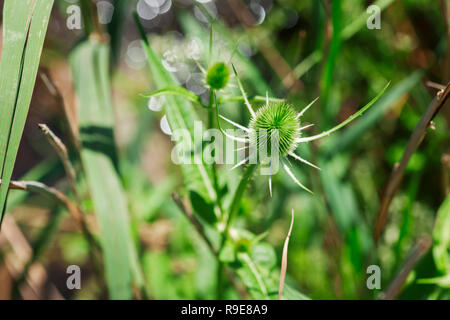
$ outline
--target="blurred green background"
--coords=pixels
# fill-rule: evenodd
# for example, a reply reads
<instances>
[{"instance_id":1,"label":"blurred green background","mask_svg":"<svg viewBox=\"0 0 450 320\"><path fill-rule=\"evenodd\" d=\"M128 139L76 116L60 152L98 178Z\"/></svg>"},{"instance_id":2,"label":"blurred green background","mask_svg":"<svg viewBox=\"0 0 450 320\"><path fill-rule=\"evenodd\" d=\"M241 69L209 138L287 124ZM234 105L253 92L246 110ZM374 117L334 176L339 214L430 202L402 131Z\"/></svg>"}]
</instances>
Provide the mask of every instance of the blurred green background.
<instances>
[{"instance_id":1,"label":"blurred green background","mask_svg":"<svg viewBox=\"0 0 450 320\"><path fill-rule=\"evenodd\" d=\"M304 122L316 124L309 133L318 133L340 123L368 102L391 80L390 88L365 115L337 133L312 144L299 146L298 153L322 167L321 172L293 162L295 175L314 192L314 196L302 190L283 172L275 176L273 197L268 196L267 177L256 175L246 192L235 225L256 235L266 234L258 252L249 252L254 259L275 275L279 274L283 245L289 227L291 208L295 213L295 222L289 245L286 283L311 299L376 299L392 285L400 285L400 290L389 297L403 299L448 299L450 295L450 202L449 198L450 142L450 110L447 103L436 116L422 143L409 162L401 185L390 206L388 220L377 243L372 239L381 199L393 167L401 158L414 129L438 91L426 82L447 85L450 73L449 2L418 0L339 1L317 0L201 0L129 0L97 3L111 52L109 69L115 120L114 131L117 152L115 165L127 200L131 229L143 277L144 299L216 299L216 278L217 260L170 197L174 191L184 197L187 193L180 168L171 161L172 141L167 132L163 100L141 96L160 87L149 69L132 13L136 9L152 48L162 59L162 64L183 86L209 100L200 67L208 64L209 23L214 20L212 61L233 62L249 94L285 98L299 111L317 96L321 97L305 116ZM89 243L65 208L44 197L14 190L10 193L6 218L0 234L0 299L98 299L109 297L102 267L95 264ZM38 129L37 123L45 123L66 143L77 173L83 169L72 138L79 135L78 97L74 89L74 67L70 68L68 56L85 36L86 28L69 30L70 7L79 1L57 0L53 8L32 102L14 171L14 180L38 180L70 194L70 186L55 152ZM86 223L97 238L99 227L85 177L80 174L78 182ZM231 102L220 107L227 116L246 125L249 119L243 102ZM66 268L74 263L82 269L82 290L68 290ZM381 289L369 290L366 285L368 265L379 265L381 270ZM224 166L218 169L219 179L229 188L234 188L240 172ZM370 4L379 5L381 29L367 29L367 9ZM227 282L225 298L239 298L237 291ZM231 86L223 95L240 95L237 87ZM208 114L196 107L199 117L206 120ZM400 273L405 264L408 272Z\"/></svg>"}]
</instances>

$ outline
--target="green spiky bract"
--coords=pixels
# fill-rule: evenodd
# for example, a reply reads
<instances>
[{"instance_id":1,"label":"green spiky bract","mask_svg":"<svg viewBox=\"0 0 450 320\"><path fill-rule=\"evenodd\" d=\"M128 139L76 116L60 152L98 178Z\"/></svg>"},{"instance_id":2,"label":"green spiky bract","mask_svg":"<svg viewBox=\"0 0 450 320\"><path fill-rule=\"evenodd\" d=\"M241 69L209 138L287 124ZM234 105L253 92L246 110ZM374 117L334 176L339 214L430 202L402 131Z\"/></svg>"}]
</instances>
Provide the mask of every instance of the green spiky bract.
<instances>
[{"instance_id":1,"label":"green spiky bract","mask_svg":"<svg viewBox=\"0 0 450 320\"><path fill-rule=\"evenodd\" d=\"M280 103L268 104L258 110L256 114L252 119L250 123L250 143L258 152L262 145L266 143L267 149L267 154L271 156L271 137L278 129L278 151L280 157L284 156L296 149L297 145L296 139L298 139L300 135L300 122L296 117L297 115L294 109L288 104L282 102ZM266 130L266 139L260 139L264 137L262 130Z\"/></svg>"},{"instance_id":2,"label":"green spiky bract","mask_svg":"<svg viewBox=\"0 0 450 320\"><path fill-rule=\"evenodd\" d=\"M230 75L230 72L227 66L222 62L220 62L215 64L209 68L206 77L206 81L209 86L213 89L218 90L225 88L228 83Z\"/></svg>"}]
</instances>

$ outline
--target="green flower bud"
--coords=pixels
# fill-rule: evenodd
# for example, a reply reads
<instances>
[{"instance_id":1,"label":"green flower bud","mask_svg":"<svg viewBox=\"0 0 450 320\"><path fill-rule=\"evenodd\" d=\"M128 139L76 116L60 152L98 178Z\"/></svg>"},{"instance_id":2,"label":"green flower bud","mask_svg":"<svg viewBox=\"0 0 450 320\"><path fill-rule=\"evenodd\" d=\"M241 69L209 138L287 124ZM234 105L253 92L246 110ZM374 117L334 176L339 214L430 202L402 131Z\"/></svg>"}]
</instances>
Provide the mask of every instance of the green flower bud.
<instances>
[{"instance_id":1,"label":"green flower bud","mask_svg":"<svg viewBox=\"0 0 450 320\"><path fill-rule=\"evenodd\" d=\"M206 82L212 89L219 90L225 88L229 80L230 74L230 72L228 68L223 62L219 62L210 67L207 73L206 78Z\"/></svg>"}]
</instances>

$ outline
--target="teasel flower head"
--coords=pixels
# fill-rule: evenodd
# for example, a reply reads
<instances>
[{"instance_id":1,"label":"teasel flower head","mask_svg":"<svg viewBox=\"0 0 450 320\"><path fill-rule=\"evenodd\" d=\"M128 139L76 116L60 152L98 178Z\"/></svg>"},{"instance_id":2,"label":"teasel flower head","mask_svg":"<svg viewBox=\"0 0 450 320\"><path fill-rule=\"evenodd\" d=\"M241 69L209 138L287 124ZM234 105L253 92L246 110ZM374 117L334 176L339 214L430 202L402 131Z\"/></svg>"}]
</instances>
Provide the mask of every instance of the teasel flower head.
<instances>
[{"instance_id":1,"label":"teasel flower head","mask_svg":"<svg viewBox=\"0 0 450 320\"><path fill-rule=\"evenodd\" d=\"M244 159L235 165L233 169L248 163L256 156L257 162L268 165L269 167L269 191L272 196L272 174L270 173L273 163L281 164L281 166L292 180L301 188L311 193L313 192L302 184L293 173L289 165L289 158L296 160L315 169L321 169L296 153L298 146L302 143L313 141L327 136L343 127L352 121L373 105L389 86L389 82L379 94L366 105L353 115L335 127L329 130L313 136L302 136L303 131L313 125L311 124L301 126L301 122L303 114L319 99L317 98L305 107L300 112L296 112L293 106L283 101L271 102L266 92L266 103L255 112L249 101L242 84L233 65L233 70L245 104L251 116L248 127L243 126L219 114L218 110L216 110L219 117L245 132L244 136L236 137L222 130L219 122L219 128L225 136L231 139L245 144L249 155ZM259 157L263 148L269 157L263 158Z\"/></svg>"}]
</instances>

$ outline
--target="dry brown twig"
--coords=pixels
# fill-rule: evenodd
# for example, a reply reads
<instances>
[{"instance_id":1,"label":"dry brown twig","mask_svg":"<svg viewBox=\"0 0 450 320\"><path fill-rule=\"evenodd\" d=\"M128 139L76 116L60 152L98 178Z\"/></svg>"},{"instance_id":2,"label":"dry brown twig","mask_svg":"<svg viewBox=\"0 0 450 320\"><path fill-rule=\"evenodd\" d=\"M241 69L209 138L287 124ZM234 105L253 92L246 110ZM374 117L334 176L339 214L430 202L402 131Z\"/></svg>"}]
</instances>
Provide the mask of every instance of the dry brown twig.
<instances>
[{"instance_id":1,"label":"dry brown twig","mask_svg":"<svg viewBox=\"0 0 450 320\"><path fill-rule=\"evenodd\" d=\"M192 211L187 208L186 207L180 198L178 194L174 193L173 192L172 197L174 201L179 208L185 215L192 224L198 233L207 245L211 252L218 258L218 251L214 247L206 235L203 227L199 220L195 216ZM233 286L240 295L242 299L247 299L247 294L245 290L237 283L235 278L233 274L227 269L225 269L225 273L228 278Z\"/></svg>"},{"instance_id":2,"label":"dry brown twig","mask_svg":"<svg viewBox=\"0 0 450 320\"><path fill-rule=\"evenodd\" d=\"M77 189L76 182L76 175L75 170L72 165L69 158L67 148L64 144L50 129L46 124L38 124L39 127L49 142L56 152L63 164L65 172L72 190L76 199L77 204L71 202L69 198L55 189L52 189L53 192L58 192L61 199L68 209L74 219L75 219L90 245L93 249L100 249L99 245L92 235L84 218L85 214L81 208L82 199ZM97 250L97 255L91 251L90 254L94 264L98 270L101 270L100 265L100 252Z\"/></svg>"},{"instance_id":3,"label":"dry brown twig","mask_svg":"<svg viewBox=\"0 0 450 320\"><path fill-rule=\"evenodd\" d=\"M87 225L83 217L84 214L80 206L82 200L78 192L76 185L76 176L75 171L70 161L66 147L60 139L51 131L47 125L43 124L39 124L38 126L56 152L63 164L65 172L74 195L78 204L73 203L69 198L59 191L36 182L31 182L28 184L38 184L43 189L49 191L55 195L68 209L71 214L80 226L83 232L90 238L91 238Z\"/></svg>"},{"instance_id":4,"label":"dry brown twig","mask_svg":"<svg viewBox=\"0 0 450 320\"><path fill-rule=\"evenodd\" d=\"M48 197L66 206L70 213L74 215L75 217L79 214L76 209L77 208L76 204L71 201L65 194L58 190L52 187L50 187L42 183L33 181L11 181L9 187L12 190L20 190L43 195ZM0 178L0 185L2 181Z\"/></svg>"},{"instance_id":5,"label":"dry brown twig","mask_svg":"<svg viewBox=\"0 0 450 320\"><path fill-rule=\"evenodd\" d=\"M40 129L51 145L55 150L62 162L71 188L74 195L78 203L81 203L81 198L78 192L76 185L76 175L75 170L72 165L69 158L68 152L66 147L59 137L57 137L47 125L43 124L38 124Z\"/></svg>"},{"instance_id":6,"label":"dry brown twig","mask_svg":"<svg viewBox=\"0 0 450 320\"><path fill-rule=\"evenodd\" d=\"M81 143L79 137L77 113L75 109L75 99L73 91L73 84L71 78L66 76L70 72L69 67L64 63L60 61L55 62L47 69L41 69L39 75L50 94L56 98L62 106L69 130L68 131L70 136L71 142L77 149L81 149Z\"/></svg>"},{"instance_id":7,"label":"dry brown twig","mask_svg":"<svg viewBox=\"0 0 450 320\"><path fill-rule=\"evenodd\" d=\"M407 258L401 269L393 281L389 286L385 293L380 296L380 299L385 300L390 300L394 299L399 295L404 284L409 274L413 268L423 255L427 252L431 245L431 239L428 237L421 237Z\"/></svg>"},{"instance_id":8,"label":"dry brown twig","mask_svg":"<svg viewBox=\"0 0 450 320\"><path fill-rule=\"evenodd\" d=\"M386 224L388 217L389 208L392 201L401 184L406 167L411 157L420 145L423 140L432 120L445 104L450 94L450 82L445 87L446 88L440 90L427 109L414 130L410 138L402 158L400 162L394 166L383 194L380 207L378 213L373 235L375 242L377 242Z\"/></svg>"},{"instance_id":9,"label":"dry brown twig","mask_svg":"<svg viewBox=\"0 0 450 320\"><path fill-rule=\"evenodd\" d=\"M36 193L50 198L61 204L67 208L69 212L81 227L85 226L81 211L77 205L68 197L63 193L55 188L46 185L40 182L30 181L11 181L9 187L12 190L19 190L26 191L32 193ZM0 184L3 182L0 178Z\"/></svg>"}]
</instances>

